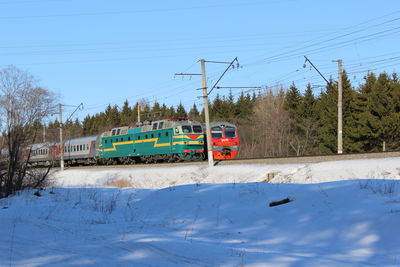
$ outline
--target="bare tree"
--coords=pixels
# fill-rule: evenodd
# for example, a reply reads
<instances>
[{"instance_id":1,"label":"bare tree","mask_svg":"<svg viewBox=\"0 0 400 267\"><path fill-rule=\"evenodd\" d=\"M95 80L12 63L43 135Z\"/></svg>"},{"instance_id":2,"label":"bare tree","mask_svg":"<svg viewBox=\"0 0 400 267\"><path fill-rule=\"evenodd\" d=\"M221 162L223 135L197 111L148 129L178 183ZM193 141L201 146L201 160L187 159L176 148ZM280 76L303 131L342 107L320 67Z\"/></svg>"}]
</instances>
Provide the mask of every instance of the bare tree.
<instances>
[{"instance_id":1,"label":"bare tree","mask_svg":"<svg viewBox=\"0 0 400 267\"><path fill-rule=\"evenodd\" d=\"M8 154L8 158L0 177L0 197L5 197L19 190L23 189L24 184L24 180L27 176L27 161L29 160L30 150L27 155L23 155L23 148L31 144L35 139L38 130L35 126L35 122L42 121L45 117L54 112L54 107L55 97L51 92L37 86L37 80L30 74L13 66L10 66L0 70L0 124L5 142L5 148Z\"/></svg>"},{"instance_id":2,"label":"bare tree","mask_svg":"<svg viewBox=\"0 0 400 267\"><path fill-rule=\"evenodd\" d=\"M291 121L288 112L284 110L284 94L281 92L274 92L270 90L258 98L254 107L254 114L252 122L245 126L241 125L240 129L242 143L240 153L240 157L262 157L285 156L289 154L290 146L289 144L291 136L290 129Z\"/></svg>"}]
</instances>

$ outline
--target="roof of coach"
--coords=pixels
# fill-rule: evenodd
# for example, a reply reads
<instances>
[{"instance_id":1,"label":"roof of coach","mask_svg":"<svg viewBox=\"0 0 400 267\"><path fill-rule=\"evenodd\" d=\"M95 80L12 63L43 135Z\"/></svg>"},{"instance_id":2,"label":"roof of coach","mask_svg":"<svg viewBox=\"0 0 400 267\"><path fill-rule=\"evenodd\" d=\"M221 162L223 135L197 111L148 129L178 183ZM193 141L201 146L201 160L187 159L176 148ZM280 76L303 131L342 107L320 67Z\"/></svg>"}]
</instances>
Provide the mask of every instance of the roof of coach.
<instances>
[{"instance_id":1,"label":"roof of coach","mask_svg":"<svg viewBox=\"0 0 400 267\"><path fill-rule=\"evenodd\" d=\"M65 143L81 143L95 141L97 139L98 135L94 135L96 136L88 136L84 137L76 138L65 140Z\"/></svg>"}]
</instances>

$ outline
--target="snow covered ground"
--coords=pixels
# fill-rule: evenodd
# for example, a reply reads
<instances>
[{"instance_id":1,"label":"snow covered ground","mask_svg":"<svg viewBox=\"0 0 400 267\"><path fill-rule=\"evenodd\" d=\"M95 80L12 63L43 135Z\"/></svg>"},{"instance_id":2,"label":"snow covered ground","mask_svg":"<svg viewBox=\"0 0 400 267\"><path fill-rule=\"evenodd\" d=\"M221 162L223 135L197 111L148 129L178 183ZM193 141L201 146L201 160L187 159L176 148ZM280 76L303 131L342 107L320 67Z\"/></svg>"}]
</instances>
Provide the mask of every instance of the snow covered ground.
<instances>
[{"instance_id":1,"label":"snow covered ground","mask_svg":"<svg viewBox=\"0 0 400 267\"><path fill-rule=\"evenodd\" d=\"M236 165L220 166L210 169L204 165L169 167L156 167L117 169L74 169L53 175L56 188L43 190L40 197L33 195L34 191L23 192L16 196L0 200L0 266L400 266L400 158L342 161L313 164L268 165ZM269 203L289 198L291 202L270 208ZM134 186L124 188L114 186Z\"/></svg>"}]
</instances>

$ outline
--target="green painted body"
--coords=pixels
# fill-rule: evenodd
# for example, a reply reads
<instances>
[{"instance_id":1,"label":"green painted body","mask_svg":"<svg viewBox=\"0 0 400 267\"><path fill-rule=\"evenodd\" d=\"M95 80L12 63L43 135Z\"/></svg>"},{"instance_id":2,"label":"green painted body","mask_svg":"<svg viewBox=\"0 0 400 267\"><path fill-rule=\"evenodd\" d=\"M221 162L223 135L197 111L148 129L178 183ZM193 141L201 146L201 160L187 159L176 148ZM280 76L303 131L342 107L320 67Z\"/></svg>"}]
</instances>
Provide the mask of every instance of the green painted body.
<instances>
[{"instance_id":1,"label":"green painted body","mask_svg":"<svg viewBox=\"0 0 400 267\"><path fill-rule=\"evenodd\" d=\"M114 129L108 132L103 133L100 138L99 155L99 159L140 157L157 156L177 156L179 159L184 160L199 159L203 155L204 137L204 133L183 133L179 127L179 125L171 125L173 126L161 129L153 130L144 129L144 127L137 127L133 128L123 127L119 129Z\"/></svg>"}]
</instances>

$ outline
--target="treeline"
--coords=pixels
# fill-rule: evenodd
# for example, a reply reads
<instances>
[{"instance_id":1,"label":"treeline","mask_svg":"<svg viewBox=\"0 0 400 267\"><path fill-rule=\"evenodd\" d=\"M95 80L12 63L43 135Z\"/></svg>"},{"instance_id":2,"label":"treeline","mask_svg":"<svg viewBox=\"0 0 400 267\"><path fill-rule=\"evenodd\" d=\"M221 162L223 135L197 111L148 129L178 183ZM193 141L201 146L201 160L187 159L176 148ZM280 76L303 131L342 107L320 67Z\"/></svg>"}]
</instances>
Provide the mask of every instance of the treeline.
<instances>
[{"instance_id":1,"label":"treeline","mask_svg":"<svg viewBox=\"0 0 400 267\"><path fill-rule=\"evenodd\" d=\"M229 121L239 126L241 144L240 157L265 157L298 155L329 154L337 152L337 81L330 80L330 84L316 94L310 84L301 91L294 83L288 88L279 87L256 94L242 93L236 98L230 92L228 96L224 97L217 95L210 105L210 117L212 121ZM367 152L400 150L400 83L396 73L389 75L385 73L379 74L369 73L365 78L364 83L354 88L345 71L343 77L343 144L344 152ZM168 107L164 104L156 103L151 105L144 99L131 106L126 100L121 108L116 105L107 107L104 112L86 116L82 122L78 120L65 122L66 138L71 138L98 134L105 130L122 125L135 125L137 121L137 105L142 106L141 121L151 121L165 118L186 117L203 122L204 115L195 104L187 112L181 102L177 107ZM58 140L58 120L47 126L49 139Z\"/></svg>"},{"instance_id":2,"label":"treeline","mask_svg":"<svg viewBox=\"0 0 400 267\"><path fill-rule=\"evenodd\" d=\"M245 156L276 156L299 155L328 154L337 153L338 94L336 81L330 80L330 84L316 96L309 84L302 95L299 90L293 83L288 90L280 90L275 93L269 92L258 99L254 108L253 121L241 132L246 134L250 143L246 141L243 147ZM364 83L355 88L351 84L346 72L343 72L343 83L343 143L344 153L355 152L364 152L391 151L400 149L400 83L396 72L391 75L384 73L377 76L373 73L369 73L365 78Z\"/></svg>"}]
</instances>

